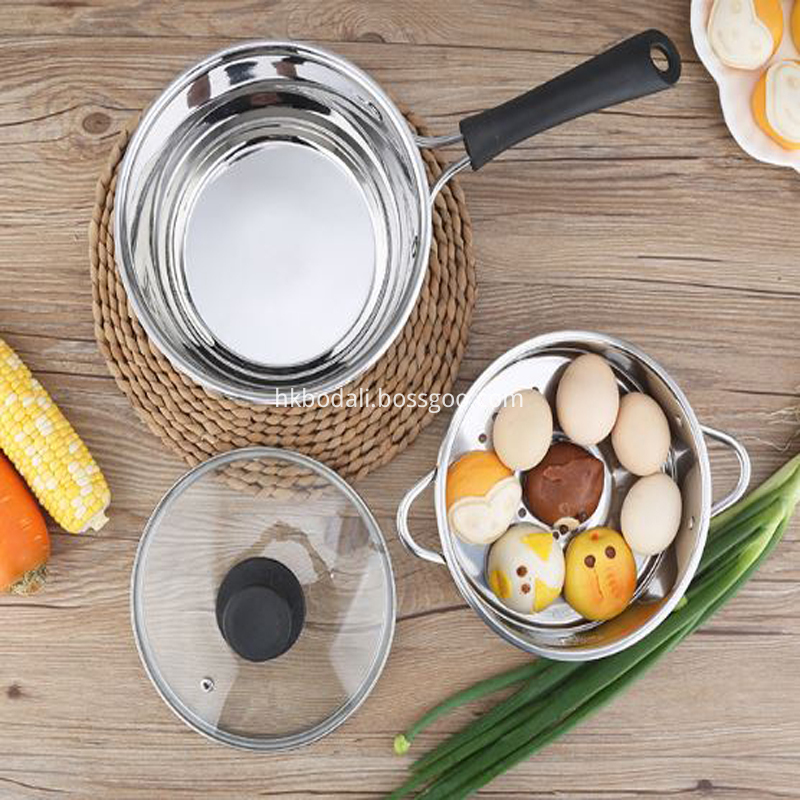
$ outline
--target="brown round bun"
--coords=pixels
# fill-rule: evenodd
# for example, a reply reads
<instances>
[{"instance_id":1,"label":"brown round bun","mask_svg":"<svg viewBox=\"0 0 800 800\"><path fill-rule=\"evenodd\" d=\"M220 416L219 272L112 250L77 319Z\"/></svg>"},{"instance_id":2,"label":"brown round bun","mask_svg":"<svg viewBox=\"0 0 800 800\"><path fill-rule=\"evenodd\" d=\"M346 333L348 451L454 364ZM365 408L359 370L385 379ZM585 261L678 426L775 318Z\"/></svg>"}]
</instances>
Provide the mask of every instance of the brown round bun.
<instances>
[{"instance_id":1,"label":"brown round bun","mask_svg":"<svg viewBox=\"0 0 800 800\"><path fill-rule=\"evenodd\" d=\"M551 526L564 519L572 519L582 522L589 518L597 508L603 491L605 472L604 464L583 448L570 442L556 442L550 448L542 461L525 475L524 498L531 513L544 523Z\"/></svg>"}]
</instances>

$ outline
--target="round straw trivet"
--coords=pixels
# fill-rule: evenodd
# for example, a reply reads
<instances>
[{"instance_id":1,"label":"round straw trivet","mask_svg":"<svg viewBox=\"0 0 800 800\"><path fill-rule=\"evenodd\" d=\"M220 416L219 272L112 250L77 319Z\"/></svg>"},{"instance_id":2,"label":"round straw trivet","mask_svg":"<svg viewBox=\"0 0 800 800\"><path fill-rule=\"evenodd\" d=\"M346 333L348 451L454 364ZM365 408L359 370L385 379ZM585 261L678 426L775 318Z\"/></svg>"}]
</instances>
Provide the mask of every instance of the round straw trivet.
<instances>
[{"instance_id":1,"label":"round straw trivet","mask_svg":"<svg viewBox=\"0 0 800 800\"><path fill-rule=\"evenodd\" d=\"M131 310L114 260L113 213L117 171L136 121L122 129L97 184L89 238L95 336L113 377L148 427L175 453L192 466L215 454L235 448L259 445L286 448L304 453L328 465L346 479L358 479L386 463L407 447L434 416L427 408L395 405L383 408L356 405L350 408L256 406L215 395L176 370L152 343ZM380 361L361 378L344 388L344 396L362 389L375 401L379 388L389 395L450 392L465 349L475 297L475 268L471 223L461 188L454 178L436 198L433 213L433 236L427 275L418 302L401 334ZM266 480L262 469L240 470L237 477L248 486L292 489L314 478L299 471L278 470ZM432 150L422 152L431 185L441 173L446 160ZM416 115L405 113L409 123L423 136L429 132Z\"/></svg>"}]
</instances>

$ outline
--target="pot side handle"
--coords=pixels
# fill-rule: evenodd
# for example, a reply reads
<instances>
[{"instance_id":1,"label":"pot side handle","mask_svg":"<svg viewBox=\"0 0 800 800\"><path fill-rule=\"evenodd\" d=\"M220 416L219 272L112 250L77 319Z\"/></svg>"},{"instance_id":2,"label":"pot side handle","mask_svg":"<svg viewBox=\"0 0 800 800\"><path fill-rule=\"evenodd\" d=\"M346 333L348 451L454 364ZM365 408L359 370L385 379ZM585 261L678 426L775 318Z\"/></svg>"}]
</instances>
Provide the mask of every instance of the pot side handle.
<instances>
[{"instance_id":1,"label":"pot side handle","mask_svg":"<svg viewBox=\"0 0 800 800\"><path fill-rule=\"evenodd\" d=\"M567 72L495 108L484 111L461 121L460 128L472 168L477 170L509 148L526 139L577 117L669 88L677 82L681 73L681 58L673 42L662 32L650 29L634 36ZM666 66L662 69L656 62L656 58L665 60Z\"/></svg>"},{"instance_id":2,"label":"pot side handle","mask_svg":"<svg viewBox=\"0 0 800 800\"><path fill-rule=\"evenodd\" d=\"M423 547L414 540L410 532L408 524L408 517L412 506L417 498L433 481L436 475L436 468L420 480L405 496L399 505L396 518L396 526L399 537L406 549L418 558L440 565L445 565L445 559L441 553Z\"/></svg>"},{"instance_id":3,"label":"pot side handle","mask_svg":"<svg viewBox=\"0 0 800 800\"><path fill-rule=\"evenodd\" d=\"M724 432L706 425L700 425L705 436L731 448L739 461L740 470L739 479L735 488L725 497L712 505L711 516L715 516L725 511L741 499L747 490L751 479L751 461L747 450L736 438Z\"/></svg>"}]
</instances>

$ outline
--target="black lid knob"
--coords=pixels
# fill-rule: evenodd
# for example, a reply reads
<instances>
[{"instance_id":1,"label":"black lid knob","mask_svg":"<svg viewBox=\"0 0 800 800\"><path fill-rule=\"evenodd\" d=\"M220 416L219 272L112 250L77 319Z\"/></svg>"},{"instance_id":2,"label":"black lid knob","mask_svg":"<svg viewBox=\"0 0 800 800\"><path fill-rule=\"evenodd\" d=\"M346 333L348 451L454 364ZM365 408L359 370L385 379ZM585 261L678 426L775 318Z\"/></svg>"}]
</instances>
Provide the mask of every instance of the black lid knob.
<instances>
[{"instance_id":1,"label":"black lid knob","mask_svg":"<svg viewBox=\"0 0 800 800\"><path fill-rule=\"evenodd\" d=\"M231 568L222 583L217 594L216 611L218 627L228 645L245 660L261 662L276 658L289 650L299 637L305 618L305 601L302 587L294 574L280 562L265 557L255 557L243 561Z\"/></svg>"}]
</instances>

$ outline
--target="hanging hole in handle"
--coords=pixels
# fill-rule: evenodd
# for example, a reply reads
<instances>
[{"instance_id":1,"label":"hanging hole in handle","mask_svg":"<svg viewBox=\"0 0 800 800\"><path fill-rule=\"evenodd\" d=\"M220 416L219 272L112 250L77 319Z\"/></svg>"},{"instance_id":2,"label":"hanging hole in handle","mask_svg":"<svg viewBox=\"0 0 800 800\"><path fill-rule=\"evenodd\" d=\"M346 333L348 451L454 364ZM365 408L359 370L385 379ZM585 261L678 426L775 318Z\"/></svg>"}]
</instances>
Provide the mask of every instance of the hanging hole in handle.
<instances>
[{"instance_id":1,"label":"hanging hole in handle","mask_svg":"<svg viewBox=\"0 0 800 800\"><path fill-rule=\"evenodd\" d=\"M679 80L682 70L682 64L680 54L672 41L659 31L650 31L646 33L649 49L648 55L651 63L664 83L671 87Z\"/></svg>"},{"instance_id":2,"label":"hanging hole in handle","mask_svg":"<svg viewBox=\"0 0 800 800\"><path fill-rule=\"evenodd\" d=\"M662 74L670 73L671 65L670 55L666 48L660 43L653 43L650 48L650 57L653 64Z\"/></svg>"}]
</instances>

